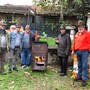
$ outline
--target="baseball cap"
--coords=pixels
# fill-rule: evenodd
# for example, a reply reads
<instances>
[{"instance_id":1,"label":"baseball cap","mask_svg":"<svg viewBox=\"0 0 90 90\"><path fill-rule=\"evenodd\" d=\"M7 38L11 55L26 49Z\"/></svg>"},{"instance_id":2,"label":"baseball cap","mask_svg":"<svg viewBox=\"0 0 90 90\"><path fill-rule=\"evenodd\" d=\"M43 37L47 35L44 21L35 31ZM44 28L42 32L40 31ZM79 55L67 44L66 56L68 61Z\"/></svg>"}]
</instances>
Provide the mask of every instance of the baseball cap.
<instances>
[{"instance_id":1,"label":"baseball cap","mask_svg":"<svg viewBox=\"0 0 90 90\"><path fill-rule=\"evenodd\" d=\"M20 24L16 24L16 28L21 28L21 25Z\"/></svg>"},{"instance_id":2,"label":"baseball cap","mask_svg":"<svg viewBox=\"0 0 90 90\"><path fill-rule=\"evenodd\" d=\"M78 26L85 26L85 23L81 20L78 21Z\"/></svg>"},{"instance_id":3,"label":"baseball cap","mask_svg":"<svg viewBox=\"0 0 90 90\"><path fill-rule=\"evenodd\" d=\"M65 26L63 25L61 25L59 29L60 30L65 29L66 30Z\"/></svg>"},{"instance_id":4,"label":"baseball cap","mask_svg":"<svg viewBox=\"0 0 90 90\"><path fill-rule=\"evenodd\" d=\"M0 25L6 26L7 25L5 21L3 20L1 20L0 23Z\"/></svg>"},{"instance_id":5,"label":"baseball cap","mask_svg":"<svg viewBox=\"0 0 90 90\"><path fill-rule=\"evenodd\" d=\"M30 28L30 25L26 25L25 28Z\"/></svg>"}]
</instances>

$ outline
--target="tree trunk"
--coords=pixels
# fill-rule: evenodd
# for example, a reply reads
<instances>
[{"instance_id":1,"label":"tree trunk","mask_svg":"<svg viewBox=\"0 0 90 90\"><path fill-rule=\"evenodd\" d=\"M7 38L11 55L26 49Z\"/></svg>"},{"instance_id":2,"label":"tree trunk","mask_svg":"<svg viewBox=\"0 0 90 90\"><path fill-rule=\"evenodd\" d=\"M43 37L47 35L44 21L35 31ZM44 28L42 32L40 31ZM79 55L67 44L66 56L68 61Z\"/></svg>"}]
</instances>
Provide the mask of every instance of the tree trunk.
<instances>
[{"instance_id":1,"label":"tree trunk","mask_svg":"<svg viewBox=\"0 0 90 90\"><path fill-rule=\"evenodd\" d=\"M64 10L63 9L64 3L65 2L61 1L61 5L60 12L60 21L63 21L64 19Z\"/></svg>"},{"instance_id":2,"label":"tree trunk","mask_svg":"<svg viewBox=\"0 0 90 90\"><path fill-rule=\"evenodd\" d=\"M60 11L60 21L63 21L64 17L63 12L63 6Z\"/></svg>"}]
</instances>

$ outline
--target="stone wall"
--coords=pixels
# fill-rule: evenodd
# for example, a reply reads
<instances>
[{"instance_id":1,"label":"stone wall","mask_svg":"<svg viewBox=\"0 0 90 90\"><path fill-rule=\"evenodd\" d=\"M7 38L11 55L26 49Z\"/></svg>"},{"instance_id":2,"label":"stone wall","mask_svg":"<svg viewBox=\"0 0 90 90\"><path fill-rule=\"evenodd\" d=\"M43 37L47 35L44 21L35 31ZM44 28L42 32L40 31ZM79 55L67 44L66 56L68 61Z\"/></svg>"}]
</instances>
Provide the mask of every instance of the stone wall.
<instances>
[{"instance_id":1,"label":"stone wall","mask_svg":"<svg viewBox=\"0 0 90 90\"><path fill-rule=\"evenodd\" d=\"M56 47L54 48L48 48L48 64L50 65L54 65L52 64L57 65L58 65L58 61L59 59L57 55L57 48ZM73 58L71 54L68 59L68 65L71 66L73 65Z\"/></svg>"}]
</instances>

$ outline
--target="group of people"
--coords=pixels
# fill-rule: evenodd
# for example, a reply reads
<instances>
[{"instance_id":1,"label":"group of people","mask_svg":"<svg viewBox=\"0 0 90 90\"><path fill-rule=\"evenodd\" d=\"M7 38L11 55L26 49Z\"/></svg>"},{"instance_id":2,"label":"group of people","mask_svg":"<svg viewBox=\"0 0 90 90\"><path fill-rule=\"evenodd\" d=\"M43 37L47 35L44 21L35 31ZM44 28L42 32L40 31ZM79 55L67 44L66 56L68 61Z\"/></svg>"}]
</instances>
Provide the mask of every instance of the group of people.
<instances>
[{"instance_id":1,"label":"group of people","mask_svg":"<svg viewBox=\"0 0 90 90\"><path fill-rule=\"evenodd\" d=\"M20 24L14 25L11 27L10 26L11 31L9 32L8 33L5 29L7 24L3 21L0 21L0 73L2 74L6 74L5 70L4 72L4 65L6 56L8 60L8 73L12 73L13 70L18 71L17 67L17 63L20 53L21 55L21 66L24 67L28 67L30 65L31 55L31 44L34 40L35 42L35 34L31 32L30 31L30 26L28 25L25 26L25 30L24 32L20 32L21 25ZM6 55L7 51L9 51L9 55L7 57ZM16 56L15 57L15 58L12 57Z\"/></svg>"},{"instance_id":2,"label":"group of people","mask_svg":"<svg viewBox=\"0 0 90 90\"><path fill-rule=\"evenodd\" d=\"M60 67L61 70L59 71L60 75L60 76L64 76L67 75L67 64L69 54L70 56L70 51L73 57L74 54L76 54L78 61L78 72L77 77L75 77L74 81L78 81L81 80L82 82L82 84L80 85L85 86L87 85L88 71L88 58L90 50L90 32L88 32L85 28L85 23L81 20L79 20L78 23L77 28L78 26L78 32L75 34L73 43L71 46L71 42L69 34L66 33L66 29L65 26L61 26L59 30L60 30L60 33L57 39L56 38L56 42L58 45L58 52ZM72 53L71 51L72 49Z\"/></svg>"},{"instance_id":3,"label":"group of people","mask_svg":"<svg viewBox=\"0 0 90 90\"><path fill-rule=\"evenodd\" d=\"M61 71L59 71L61 77L67 75L67 68L68 56L72 53L73 56L75 54L77 55L78 63L78 74L74 81L77 81L82 80L82 86L86 86L87 85L88 71L88 59L90 48L90 32L89 32L85 29L85 25L83 21L81 20L79 21L78 22L78 31L75 35L74 37L74 41L72 45L71 44L71 42L70 35L66 33L66 29L64 25L60 27L60 33L56 40L56 42L58 46L57 55L58 53L60 66ZM12 73L13 70L18 71L17 67L17 63L20 51L21 53L21 65L22 67L26 67L30 65L31 55L31 43L37 39L36 37L35 39L35 34L31 33L30 30L30 26L28 25L25 26L25 30L24 32L20 32L20 30L21 26L18 24L13 26L11 31L8 35L7 32L5 29L5 28L7 24L5 22L1 21L0 22L0 72L1 74L5 74L4 71L4 66L6 54L7 51L9 51L8 62L8 72L11 73ZM15 58L13 60L13 58L15 54ZM72 47L72 52L71 51L71 47Z\"/></svg>"}]
</instances>

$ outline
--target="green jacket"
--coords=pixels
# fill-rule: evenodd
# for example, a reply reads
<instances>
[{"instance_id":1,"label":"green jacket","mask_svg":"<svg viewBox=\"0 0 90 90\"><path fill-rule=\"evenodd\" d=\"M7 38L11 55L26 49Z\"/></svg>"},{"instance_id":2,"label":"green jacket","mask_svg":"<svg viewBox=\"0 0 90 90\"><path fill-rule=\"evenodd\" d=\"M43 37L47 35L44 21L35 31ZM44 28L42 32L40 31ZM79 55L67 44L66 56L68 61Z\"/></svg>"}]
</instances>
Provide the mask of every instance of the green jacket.
<instances>
[{"instance_id":1,"label":"green jacket","mask_svg":"<svg viewBox=\"0 0 90 90\"><path fill-rule=\"evenodd\" d=\"M0 53L2 51L1 42L1 38L3 34L5 37L5 42L6 40L5 47L5 48L3 49L8 50L9 46L9 34L4 30L0 28Z\"/></svg>"}]
</instances>

